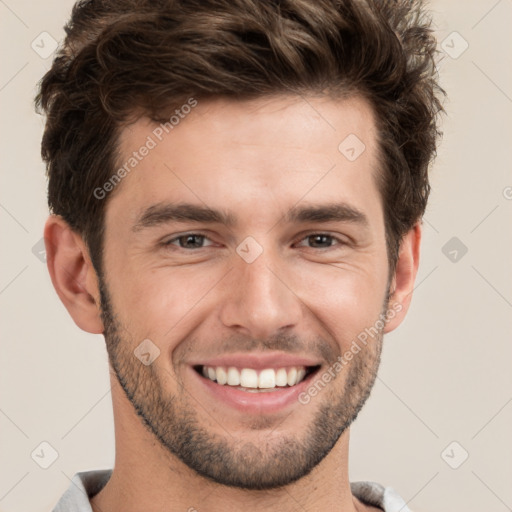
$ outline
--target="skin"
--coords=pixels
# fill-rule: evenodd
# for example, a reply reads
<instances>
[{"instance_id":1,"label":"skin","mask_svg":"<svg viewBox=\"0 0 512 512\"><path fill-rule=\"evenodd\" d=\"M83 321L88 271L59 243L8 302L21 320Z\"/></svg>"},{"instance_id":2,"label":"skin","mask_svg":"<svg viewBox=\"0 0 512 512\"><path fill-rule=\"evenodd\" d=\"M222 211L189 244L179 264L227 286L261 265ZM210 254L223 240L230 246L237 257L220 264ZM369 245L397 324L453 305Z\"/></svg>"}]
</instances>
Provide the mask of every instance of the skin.
<instances>
[{"instance_id":1,"label":"skin","mask_svg":"<svg viewBox=\"0 0 512 512\"><path fill-rule=\"evenodd\" d=\"M292 512L299 504L306 510L377 510L360 503L350 492L348 470L349 429L341 424L344 412L353 419L373 385L383 334L397 328L408 310L418 265L421 233L419 223L404 236L394 274L389 275L382 204L375 178L379 170L375 124L371 107L359 97L335 101L326 97L301 98L286 96L238 102L218 98L200 104L122 180L107 204L105 221L103 303L107 292L114 320L102 313L99 281L82 238L58 216L50 216L45 227L48 267L57 293L80 329L105 335L110 358L116 444L115 468L109 483L91 502L96 512L186 510L230 511L272 509ZM375 338L362 349L326 388L306 405L294 403L285 410L264 414L244 413L220 402L204 391L190 365L197 361L234 352L289 352L317 360L324 372L364 329L374 325L380 314L394 304L402 307ZM210 440L225 444L237 465L243 458L253 470L270 480L286 445L296 443L303 451L319 438L313 426L323 412L335 409L329 425L337 423L338 432L328 432L334 445L304 474L279 487L251 490L221 483L199 474L174 453L145 426L125 390L133 390L159 429L171 424L170 439L179 426L171 422L188 417ZM236 222L230 226L219 223L169 221L134 230L143 211L154 204L183 202L228 212ZM287 221L286 214L292 207L323 206L342 202L365 215L366 224L346 220L315 221ZM120 161L125 161L157 126L144 117L122 132ZM131 354L143 339L150 339L160 350L160 355L151 366L144 366ZM353 163L337 150L348 134L356 134L367 148ZM264 251L251 264L243 260L235 249L250 235ZM205 248L180 248L176 236L193 233L207 236ZM168 412L152 408L158 396L168 399ZM319 246L311 236L318 233L333 236ZM120 372L125 375L124 390L117 379ZM291 467L305 462L299 457Z\"/></svg>"}]
</instances>

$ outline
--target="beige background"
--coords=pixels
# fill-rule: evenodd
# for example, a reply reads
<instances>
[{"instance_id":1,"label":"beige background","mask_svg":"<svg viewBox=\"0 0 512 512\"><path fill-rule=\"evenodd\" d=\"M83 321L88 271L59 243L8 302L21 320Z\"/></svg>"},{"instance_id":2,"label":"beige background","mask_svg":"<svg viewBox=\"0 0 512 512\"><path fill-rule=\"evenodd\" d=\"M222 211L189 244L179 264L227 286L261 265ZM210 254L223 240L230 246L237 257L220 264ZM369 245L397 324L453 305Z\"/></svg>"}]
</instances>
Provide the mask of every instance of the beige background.
<instances>
[{"instance_id":1,"label":"beige background","mask_svg":"<svg viewBox=\"0 0 512 512\"><path fill-rule=\"evenodd\" d=\"M512 376L511 367L512 259L512 159L510 150L512 139L512 0L431 1L439 40L452 55L446 55L441 66L442 83L449 95L443 140L432 173L433 193L425 220L421 268L412 308L404 325L386 339L381 372L371 398L352 429L351 480L370 479L395 487L414 511L512 511ZM49 66L52 57L42 58L30 46L44 30L59 41L73 1L0 0L2 63L0 79L1 124L1 158L0 219L3 244L0 275L1 347L0 388L0 512L50 511L76 471L112 466L113 459L113 430L106 355L102 337L83 333L76 327L57 298L44 265L32 250L41 239L46 213L44 168L38 153L43 121L34 114L31 103L37 82ZM42 469L30 455L45 440L57 451L58 457L48 469ZM454 236L469 249L453 263L455 246L444 246ZM450 467L460 463L467 450L469 457L457 470ZM469 46L459 56L466 40Z\"/></svg>"}]
</instances>

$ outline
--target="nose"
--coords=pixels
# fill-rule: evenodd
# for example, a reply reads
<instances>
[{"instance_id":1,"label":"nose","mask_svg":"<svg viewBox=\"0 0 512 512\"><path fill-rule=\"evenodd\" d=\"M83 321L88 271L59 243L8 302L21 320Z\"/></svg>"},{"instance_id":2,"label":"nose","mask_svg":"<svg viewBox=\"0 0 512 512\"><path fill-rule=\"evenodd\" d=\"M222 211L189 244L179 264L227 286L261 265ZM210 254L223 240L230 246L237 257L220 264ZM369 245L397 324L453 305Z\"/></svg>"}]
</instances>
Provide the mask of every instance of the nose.
<instances>
[{"instance_id":1,"label":"nose","mask_svg":"<svg viewBox=\"0 0 512 512\"><path fill-rule=\"evenodd\" d=\"M269 256L264 253L251 263L247 263L235 254L235 269L229 273L229 282L225 289L224 299L221 306L220 319L224 326L257 339L266 339L297 326L303 314L303 304L292 288L290 281L290 273L282 270L276 259Z\"/></svg>"}]
</instances>

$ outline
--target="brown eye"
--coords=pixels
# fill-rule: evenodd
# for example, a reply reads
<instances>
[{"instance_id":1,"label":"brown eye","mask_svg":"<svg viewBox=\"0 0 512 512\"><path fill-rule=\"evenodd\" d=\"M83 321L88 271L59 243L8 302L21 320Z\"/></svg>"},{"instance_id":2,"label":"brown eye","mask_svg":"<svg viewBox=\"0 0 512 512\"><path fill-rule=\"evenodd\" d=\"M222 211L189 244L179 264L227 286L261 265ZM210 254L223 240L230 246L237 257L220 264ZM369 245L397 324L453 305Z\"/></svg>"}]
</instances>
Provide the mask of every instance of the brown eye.
<instances>
[{"instance_id":1,"label":"brown eye","mask_svg":"<svg viewBox=\"0 0 512 512\"><path fill-rule=\"evenodd\" d=\"M335 241L333 237L329 235L321 234L316 234L307 237L309 243L311 247L316 248L323 248L332 246L334 241Z\"/></svg>"},{"instance_id":2,"label":"brown eye","mask_svg":"<svg viewBox=\"0 0 512 512\"><path fill-rule=\"evenodd\" d=\"M322 233L315 233L317 234L308 235L298 243L299 246L312 248L325 249L330 248L336 245L342 245L341 241L335 237L331 235Z\"/></svg>"},{"instance_id":3,"label":"brown eye","mask_svg":"<svg viewBox=\"0 0 512 512\"><path fill-rule=\"evenodd\" d=\"M164 244L168 246L171 245L176 245L180 248L185 249L197 249L202 248L206 246L211 245L211 243L205 245L205 242L209 239L203 235L190 233L172 239Z\"/></svg>"}]
</instances>

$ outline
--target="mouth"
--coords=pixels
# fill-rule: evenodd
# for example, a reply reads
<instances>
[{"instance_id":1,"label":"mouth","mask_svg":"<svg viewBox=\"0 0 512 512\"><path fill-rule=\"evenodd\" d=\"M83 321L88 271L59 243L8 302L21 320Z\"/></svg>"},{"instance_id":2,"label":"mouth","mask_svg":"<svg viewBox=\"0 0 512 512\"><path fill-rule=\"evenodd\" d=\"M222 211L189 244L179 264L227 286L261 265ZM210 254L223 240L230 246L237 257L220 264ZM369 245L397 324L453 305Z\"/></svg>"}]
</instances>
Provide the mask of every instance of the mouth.
<instances>
[{"instance_id":1,"label":"mouth","mask_svg":"<svg viewBox=\"0 0 512 512\"><path fill-rule=\"evenodd\" d=\"M285 366L276 368L272 367L260 369L252 368L242 368L234 366L218 366L196 365L192 367L201 377L217 385L250 393L260 393L277 392L296 387L308 379L319 370L320 365L308 366Z\"/></svg>"},{"instance_id":2,"label":"mouth","mask_svg":"<svg viewBox=\"0 0 512 512\"><path fill-rule=\"evenodd\" d=\"M289 413L291 408L303 406L299 400L301 393L305 391L315 377L321 370L322 364L319 359L276 351L264 353L233 353L221 355L204 360L190 361L188 365L191 387L198 392L198 397L203 396L204 402L225 416L235 412L257 416Z\"/></svg>"}]
</instances>

